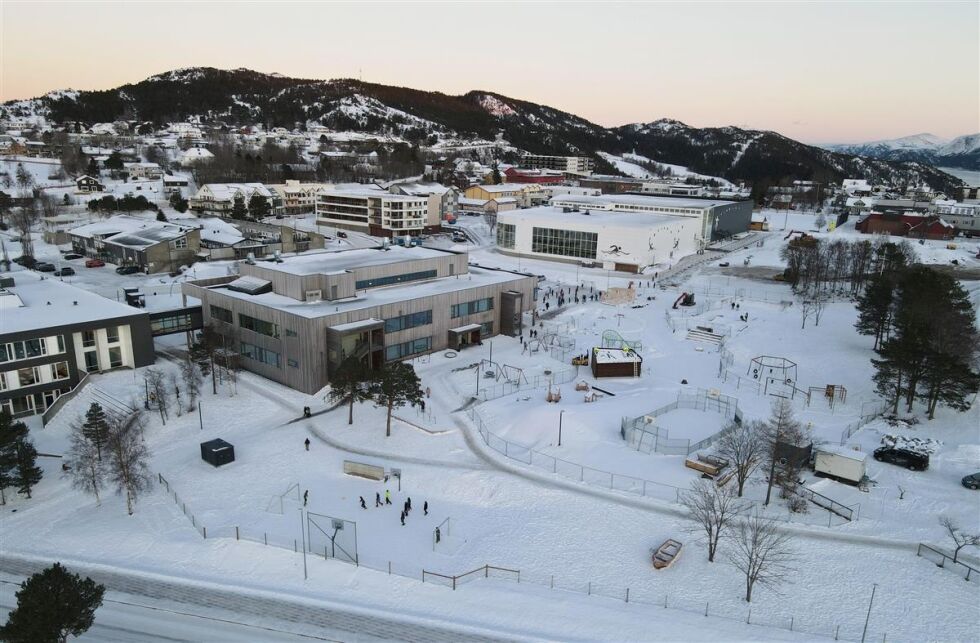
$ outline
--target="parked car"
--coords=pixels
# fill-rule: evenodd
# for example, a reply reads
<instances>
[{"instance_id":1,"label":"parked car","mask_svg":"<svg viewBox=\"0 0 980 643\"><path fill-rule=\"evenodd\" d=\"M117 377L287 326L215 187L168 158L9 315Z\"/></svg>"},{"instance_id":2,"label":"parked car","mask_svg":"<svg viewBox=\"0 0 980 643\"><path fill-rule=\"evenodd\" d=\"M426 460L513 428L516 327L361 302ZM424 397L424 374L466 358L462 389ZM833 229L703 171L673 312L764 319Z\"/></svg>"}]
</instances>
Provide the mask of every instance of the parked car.
<instances>
[{"instance_id":1,"label":"parked car","mask_svg":"<svg viewBox=\"0 0 980 643\"><path fill-rule=\"evenodd\" d=\"M55 276L71 276L76 274L73 268L66 266L54 272Z\"/></svg>"},{"instance_id":2,"label":"parked car","mask_svg":"<svg viewBox=\"0 0 980 643\"><path fill-rule=\"evenodd\" d=\"M66 260L71 260L82 259L83 255L76 253L70 252L64 254L63 257Z\"/></svg>"},{"instance_id":3,"label":"parked car","mask_svg":"<svg viewBox=\"0 0 980 643\"><path fill-rule=\"evenodd\" d=\"M348 237L347 233L343 231L339 230L337 232L337 237L345 239Z\"/></svg>"},{"instance_id":4,"label":"parked car","mask_svg":"<svg viewBox=\"0 0 980 643\"><path fill-rule=\"evenodd\" d=\"M872 452L875 460L889 463L904 467L913 471L919 471L927 469L929 465L929 456L925 454L906 449L890 447L881 447Z\"/></svg>"},{"instance_id":5,"label":"parked car","mask_svg":"<svg viewBox=\"0 0 980 643\"><path fill-rule=\"evenodd\" d=\"M35 270L42 272L53 272L56 270L56 266L48 262L38 262L34 267Z\"/></svg>"},{"instance_id":6,"label":"parked car","mask_svg":"<svg viewBox=\"0 0 980 643\"><path fill-rule=\"evenodd\" d=\"M980 488L980 472L968 475L962 478L961 482L964 487L975 490Z\"/></svg>"},{"instance_id":7,"label":"parked car","mask_svg":"<svg viewBox=\"0 0 980 643\"><path fill-rule=\"evenodd\" d=\"M31 256L25 255L13 259L13 262L18 264L26 268L31 269L39 262Z\"/></svg>"},{"instance_id":8,"label":"parked car","mask_svg":"<svg viewBox=\"0 0 980 643\"><path fill-rule=\"evenodd\" d=\"M91 258L85 261L85 267L90 268L102 267L105 266L105 262L100 259L95 258Z\"/></svg>"},{"instance_id":9,"label":"parked car","mask_svg":"<svg viewBox=\"0 0 980 643\"><path fill-rule=\"evenodd\" d=\"M120 266L116 268L116 273L122 275L128 275L138 273L140 272L140 268L138 266L131 265L127 266Z\"/></svg>"}]
</instances>

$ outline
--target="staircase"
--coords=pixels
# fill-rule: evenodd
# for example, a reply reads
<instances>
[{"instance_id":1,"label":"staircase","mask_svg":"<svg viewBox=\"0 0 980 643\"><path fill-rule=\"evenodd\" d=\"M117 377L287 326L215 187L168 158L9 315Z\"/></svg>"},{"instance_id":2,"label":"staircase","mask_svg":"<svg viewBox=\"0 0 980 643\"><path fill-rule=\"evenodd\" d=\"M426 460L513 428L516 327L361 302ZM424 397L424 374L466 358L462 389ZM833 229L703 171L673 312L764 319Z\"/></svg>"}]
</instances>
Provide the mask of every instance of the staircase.
<instances>
[{"instance_id":1,"label":"staircase","mask_svg":"<svg viewBox=\"0 0 980 643\"><path fill-rule=\"evenodd\" d=\"M701 329L696 328L688 331L686 338L687 340L696 341L718 345L723 341L724 336Z\"/></svg>"}]
</instances>

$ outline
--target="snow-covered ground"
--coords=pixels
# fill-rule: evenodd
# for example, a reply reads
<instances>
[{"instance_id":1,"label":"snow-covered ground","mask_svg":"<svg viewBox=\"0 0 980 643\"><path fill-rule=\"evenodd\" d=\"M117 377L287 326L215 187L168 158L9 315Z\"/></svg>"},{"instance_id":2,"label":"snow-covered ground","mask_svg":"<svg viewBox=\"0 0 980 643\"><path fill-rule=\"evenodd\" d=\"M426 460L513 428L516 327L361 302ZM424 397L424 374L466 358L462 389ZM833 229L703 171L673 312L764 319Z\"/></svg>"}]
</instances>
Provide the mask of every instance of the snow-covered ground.
<instances>
[{"instance_id":1,"label":"snow-covered ground","mask_svg":"<svg viewBox=\"0 0 980 643\"><path fill-rule=\"evenodd\" d=\"M818 443L841 444L843 434L877 403L871 380L871 339L855 334L852 302L832 302L817 327L810 320L804 330L789 287L753 270L779 272L783 231L760 235L761 244L715 258L685 274L681 289L660 290L652 279L496 254L491 231L482 217L462 217L472 261L545 275L544 289L565 289L569 303L554 316L554 298L538 332L562 337L568 352L526 351L520 339L500 337L454 356L440 352L413 362L430 394L425 410L397 409L391 438L384 437L384 413L368 404L357 405L351 427L344 407L328 412L322 399L297 393L250 374L212 394L206 381L200 413L146 417L153 472L164 475L169 487L157 483L130 518L118 496L104 498L102 506L70 489L55 458L42 460L47 474L30 501L18 497L3 509L0 533L3 551L110 565L150 573L260 588L286 596L317 597L517 637L580 640L827 638L860 639L872 583L878 585L868 634L869 640L973 640L980 629L976 586L914 554L918 541L946 547L938 518L947 514L967 528L980 524L978 495L959 486L959 478L980 469L980 411L948 412L904 429L873 421L843 441L869 453L887 432L941 440L928 471L919 473L868 460L869 492L808 475L806 485L856 510L857 518L845 525L812 504L807 517L790 517L781 499L767 513L794 523L794 578L774 591L757 588L750 610L741 598L744 583L723 552L713 564L670 495L630 493L602 487L603 474L625 476L673 488L686 488L699 477L677 457L629 449L620 434L621 423L675 401L680 391L712 390L736 398L746 420L766 418L771 398L752 374L752 359L766 354L795 361L797 388L845 385L848 400L832 408L818 392L808 407L798 397L793 406ZM570 358L599 345L606 330L642 344L642 376L594 380L587 366L561 380L561 403L546 402L547 387L507 391L508 380L539 382L571 370ZM310 490L306 512L356 521L359 568L310 555L308 581L302 581L302 557L293 551L304 516L299 490ZM141 373L125 371L99 376L46 427L32 426L39 452L63 453L69 426L100 391L140 407L144 390ZM701 440L725 422L719 413L680 409L661 417L671 436ZM555 471L525 464L484 444L473 418L480 418L498 438L555 459ZM421 582L423 571L454 575L489 564L520 571L520 585L505 572L452 589ZM574 303L576 284L581 295L632 282L640 284L634 304ZM237 462L216 470L200 460L198 443L217 436L235 444ZM345 459L402 470L401 480L385 484L342 474ZM686 542L683 554L669 570L654 572L648 551L670 536ZM931 241L915 247L924 260L944 263L969 251ZM706 325L725 337L724 354L716 344L687 340L687 329ZM107 290L120 278L116 278L78 277L82 287ZM787 214L788 229L812 230L813 215ZM607 392L588 404L574 383L583 380ZM671 307L681 291L694 292L698 306L685 310ZM766 491L760 474L748 486L747 497L758 501ZM375 508L374 497L390 489L394 506ZM408 496L414 507L403 527L397 514ZM558 461L583 473L580 480L559 469ZM161 356L156 368L176 369L169 356ZM774 229L782 224L783 213L768 213ZM313 528L314 553L326 544ZM315 411L310 420L299 417L307 404ZM227 270L219 261L198 269ZM854 235L845 225L831 235ZM437 525L445 539L433 544Z\"/></svg>"}]
</instances>

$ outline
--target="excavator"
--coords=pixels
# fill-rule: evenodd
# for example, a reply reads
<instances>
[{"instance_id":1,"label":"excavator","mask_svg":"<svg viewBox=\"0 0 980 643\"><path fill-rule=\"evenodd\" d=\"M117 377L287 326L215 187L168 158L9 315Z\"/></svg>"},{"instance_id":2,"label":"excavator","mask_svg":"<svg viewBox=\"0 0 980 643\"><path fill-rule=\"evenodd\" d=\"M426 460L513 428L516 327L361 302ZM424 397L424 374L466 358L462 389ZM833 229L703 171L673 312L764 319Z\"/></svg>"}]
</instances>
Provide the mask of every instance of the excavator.
<instances>
[{"instance_id":1,"label":"excavator","mask_svg":"<svg viewBox=\"0 0 980 643\"><path fill-rule=\"evenodd\" d=\"M672 308L677 309L679 305L682 306L691 306L695 305L695 298L694 293L686 293L681 293L681 294L673 304Z\"/></svg>"}]
</instances>

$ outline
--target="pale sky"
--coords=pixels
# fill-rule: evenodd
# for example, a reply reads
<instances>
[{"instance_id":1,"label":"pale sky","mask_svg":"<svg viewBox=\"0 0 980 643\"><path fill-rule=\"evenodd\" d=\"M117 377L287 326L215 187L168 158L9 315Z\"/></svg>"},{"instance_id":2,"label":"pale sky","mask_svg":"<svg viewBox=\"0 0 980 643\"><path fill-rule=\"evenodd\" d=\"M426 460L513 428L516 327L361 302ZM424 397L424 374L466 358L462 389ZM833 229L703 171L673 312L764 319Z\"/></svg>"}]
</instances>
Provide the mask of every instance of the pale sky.
<instances>
[{"instance_id":1,"label":"pale sky","mask_svg":"<svg viewBox=\"0 0 980 643\"><path fill-rule=\"evenodd\" d=\"M347 77L455 94L478 88L555 107L607 126L671 117L695 126L731 125L772 130L809 143L865 141L928 132L947 137L980 132L980 2L880 2L528 3L126 2L0 2L0 100L32 97L56 88L107 89L181 66L244 67L298 77L325 79Z\"/></svg>"}]
</instances>

